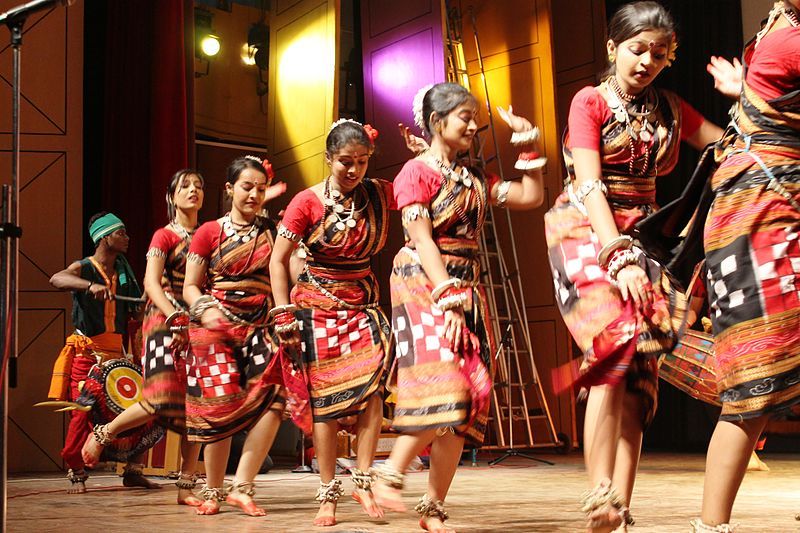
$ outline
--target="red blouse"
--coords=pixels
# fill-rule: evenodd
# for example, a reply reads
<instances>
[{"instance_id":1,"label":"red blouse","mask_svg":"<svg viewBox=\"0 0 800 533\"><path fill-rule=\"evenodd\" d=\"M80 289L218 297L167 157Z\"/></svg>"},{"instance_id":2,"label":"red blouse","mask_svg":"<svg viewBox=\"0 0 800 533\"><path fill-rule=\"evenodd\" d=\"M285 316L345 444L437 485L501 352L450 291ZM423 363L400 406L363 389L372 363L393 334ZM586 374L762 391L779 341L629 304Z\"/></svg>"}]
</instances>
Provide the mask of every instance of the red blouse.
<instances>
[{"instance_id":1,"label":"red blouse","mask_svg":"<svg viewBox=\"0 0 800 533\"><path fill-rule=\"evenodd\" d=\"M771 100L789 93L800 88L800 28L789 27L776 30L766 35L755 48L750 57L746 58L748 68L746 76L746 83L760 96L766 100Z\"/></svg>"},{"instance_id":2,"label":"red blouse","mask_svg":"<svg viewBox=\"0 0 800 533\"><path fill-rule=\"evenodd\" d=\"M602 127L612 116L612 112L603 96L598 92L596 87L588 86L580 90L574 97L571 103L568 121L569 132L568 149L581 148L599 150ZM680 99L682 116L680 138L685 140L693 135L699 128L705 119L698 111L682 99Z\"/></svg>"},{"instance_id":3,"label":"red blouse","mask_svg":"<svg viewBox=\"0 0 800 533\"><path fill-rule=\"evenodd\" d=\"M151 240L148 250L156 249L162 252L166 255L183 239L175 233L175 232L163 227L155 232Z\"/></svg>"},{"instance_id":4,"label":"red blouse","mask_svg":"<svg viewBox=\"0 0 800 533\"><path fill-rule=\"evenodd\" d=\"M433 169L422 161L414 159L407 162L394 181L394 196L399 210L409 205L417 203L428 205L441 189L442 177L441 172ZM499 176L492 174L486 174L487 197L491 195L492 188L499 180Z\"/></svg>"}]
</instances>

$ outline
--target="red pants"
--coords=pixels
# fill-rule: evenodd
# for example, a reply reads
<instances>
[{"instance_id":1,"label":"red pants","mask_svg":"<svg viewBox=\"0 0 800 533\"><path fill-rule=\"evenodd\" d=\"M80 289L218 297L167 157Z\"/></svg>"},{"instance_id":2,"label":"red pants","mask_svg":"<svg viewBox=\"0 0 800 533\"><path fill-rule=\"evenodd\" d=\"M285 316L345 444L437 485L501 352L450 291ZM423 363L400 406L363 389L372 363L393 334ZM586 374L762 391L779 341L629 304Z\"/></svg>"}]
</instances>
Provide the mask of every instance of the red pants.
<instances>
[{"instance_id":1,"label":"red pants","mask_svg":"<svg viewBox=\"0 0 800 533\"><path fill-rule=\"evenodd\" d=\"M64 447L61 451L61 455L68 467L74 470L80 470L84 468L84 462L81 455L82 448L92 430L89 412L72 410ZM95 363L95 357L76 356L72 363L70 377L70 400L75 401L80 396L79 383L85 380L91 368Z\"/></svg>"}]
</instances>

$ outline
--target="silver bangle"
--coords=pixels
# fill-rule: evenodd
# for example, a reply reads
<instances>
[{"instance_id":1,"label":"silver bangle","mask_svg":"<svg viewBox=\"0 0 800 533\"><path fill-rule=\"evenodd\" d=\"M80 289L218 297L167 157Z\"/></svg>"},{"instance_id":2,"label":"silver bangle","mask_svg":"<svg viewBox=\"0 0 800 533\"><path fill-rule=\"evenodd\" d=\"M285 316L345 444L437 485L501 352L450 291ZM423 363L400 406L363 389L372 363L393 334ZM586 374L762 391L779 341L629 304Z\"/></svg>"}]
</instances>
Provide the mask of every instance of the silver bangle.
<instances>
[{"instance_id":1,"label":"silver bangle","mask_svg":"<svg viewBox=\"0 0 800 533\"><path fill-rule=\"evenodd\" d=\"M625 249L620 252L611 260L607 271L608 277L615 282L620 271L627 266L637 264L639 257L637 253L629 249Z\"/></svg>"},{"instance_id":2,"label":"silver bangle","mask_svg":"<svg viewBox=\"0 0 800 533\"><path fill-rule=\"evenodd\" d=\"M612 252L621 249L630 249L633 245L633 239L627 235L619 235L609 241L602 247L597 256L598 263L601 267L605 267Z\"/></svg>"},{"instance_id":3,"label":"silver bangle","mask_svg":"<svg viewBox=\"0 0 800 533\"><path fill-rule=\"evenodd\" d=\"M515 146L525 145L534 143L538 140L539 136L539 131L538 127L533 127L532 129L521 132L513 132L511 138L511 144Z\"/></svg>"},{"instance_id":4,"label":"silver bangle","mask_svg":"<svg viewBox=\"0 0 800 533\"><path fill-rule=\"evenodd\" d=\"M459 278L450 278L438 284L431 292L431 299L435 302L437 302L445 291L450 288L460 288L462 285L462 280Z\"/></svg>"},{"instance_id":5,"label":"silver bangle","mask_svg":"<svg viewBox=\"0 0 800 533\"><path fill-rule=\"evenodd\" d=\"M202 315L210 308L218 307L219 303L212 295L203 295L196 300L190 307L189 314L191 320L195 322L200 322Z\"/></svg>"},{"instance_id":6,"label":"silver bangle","mask_svg":"<svg viewBox=\"0 0 800 533\"><path fill-rule=\"evenodd\" d=\"M437 307L442 311L446 311L462 307L466 300L466 294L460 293L439 298L435 303L436 307Z\"/></svg>"},{"instance_id":7,"label":"silver bangle","mask_svg":"<svg viewBox=\"0 0 800 533\"><path fill-rule=\"evenodd\" d=\"M547 162L547 157L541 157L532 160L518 159L514 167L519 170L535 170L543 168Z\"/></svg>"},{"instance_id":8,"label":"silver bangle","mask_svg":"<svg viewBox=\"0 0 800 533\"><path fill-rule=\"evenodd\" d=\"M290 313L294 313L298 309L297 305L291 303L287 304L279 305L274 307L269 311L265 320L269 321L279 314L282 314L286 312Z\"/></svg>"},{"instance_id":9,"label":"silver bangle","mask_svg":"<svg viewBox=\"0 0 800 533\"><path fill-rule=\"evenodd\" d=\"M600 190L605 195L608 193L607 188L601 180L596 178L582 183L574 193L575 199L578 203L583 204L587 196L595 190Z\"/></svg>"},{"instance_id":10,"label":"silver bangle","mask_svg":"<svg viewBox=\"0 0 800 533\"><path fill-rule=\"evenodd\" d=\"M510 188L512 182L503 180L498 186L497 190L496 205L499 207L505 207L506 203L508 199L508 195Z\"/></svg>"}]
</instances>

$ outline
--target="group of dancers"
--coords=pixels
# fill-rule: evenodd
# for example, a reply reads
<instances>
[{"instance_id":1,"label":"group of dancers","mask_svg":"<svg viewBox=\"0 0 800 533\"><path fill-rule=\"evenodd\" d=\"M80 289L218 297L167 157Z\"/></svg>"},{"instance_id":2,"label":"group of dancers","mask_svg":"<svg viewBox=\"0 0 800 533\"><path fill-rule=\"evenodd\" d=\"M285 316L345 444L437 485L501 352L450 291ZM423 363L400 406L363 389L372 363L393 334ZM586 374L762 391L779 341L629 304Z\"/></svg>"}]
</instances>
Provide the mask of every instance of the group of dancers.
<instances>
[{"instance_id":1,"label":"group of dancers","mask_svg":"<svg viewBox=\"0 0 800 533\"><path fill-rule=\"evenodd\" d=\"M311 430L320 472L316 526L334 526L337 503L345 491L336 475L336 434L341 427L357 436L352 496L371 518L407 510L402 499L405 473L416 454L431 447L427 490L416 506L422 530L451 533L444 504L466 441L479 446L486 430L494 346L478 257L478 240L488 208L533 209L543 203L542 157L536 149L538 130L508 107L499 113L512 131L511 143L519 147L519 180L505 180L461 162L477 130L478 101L465 88L450 82L423 88L413 102L415 120L427 140L400 129L414 155L391 182L365 177L378 132L349 118L334 123L325 142L329 176L293 197L277 226L262 215L265 203L285 192L268 163L252 156L237 158L228 168L226 191L232 206L225 216L198 226L197 214L203 202L203 177L193 169L176 172L166 193L170 223L154 234L147 258L143 353L144 399L107 424L90 428L85 413L74 411L63 455L70 469L71 492L85 492L86 470L121 433L152 420L183 433L178 503L194 506L198 514L217 514L223 500L256 517L266 513L254 500L254 479L271 446L285 411L305 430ZM655 211L655 179L674 168L681 140L699 149L715 143L716 171L708 177L714 197L709 212L695 216L705 223L703 272L714 335L722 415L710 443L701 517L691 522L692 531L728 532L734 500L753 448L768 418L800 404L800 57L799 0L777 1L764 28L746 48L742 64L713 57L709 69L720 92L738 100L733 121L724 132L675 94L653 87L653 81L675 58L676 40L673 19L658 2L640 1L623 6L608 23L608 69L598 86L584 88L573 98L563 150L568 172L564 190L545 217L546 238L560 312L585 358L563 373L567 385L588 390L583 449L591 486L581 501L590 532L626 531L643 433L657 405L657 355L670 351L698 307L672 283L668 274L634 239L635 224ZM130 305L114 297L140 293L123 255L128 246L123 222L108 213L89 222L96 253L52 277L54 286L73 291L76 334L68 338L71 366L59 358L60 392L74 395L96 357L119 357ZM395 255L391 275L391 318L382 312L370 259L385 247L390 210L400 210L405 244ZM400 434L386 463L372 469L387 386L397 393L392 428ZM248 430L232 484L223 483L233 434ZM193 472L203 443L207 484L195 495ZM129 484L149 484L133 470Z\"/></svg>"}]
</instances>

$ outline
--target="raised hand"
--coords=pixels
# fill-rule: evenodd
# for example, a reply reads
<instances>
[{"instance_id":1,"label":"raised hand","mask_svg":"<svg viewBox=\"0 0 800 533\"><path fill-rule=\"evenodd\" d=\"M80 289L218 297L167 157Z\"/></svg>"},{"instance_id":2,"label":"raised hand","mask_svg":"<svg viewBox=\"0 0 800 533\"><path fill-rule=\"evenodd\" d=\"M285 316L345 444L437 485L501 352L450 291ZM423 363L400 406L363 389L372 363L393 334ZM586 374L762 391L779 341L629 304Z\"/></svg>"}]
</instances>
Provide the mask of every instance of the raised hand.
<instances>
[{"instance_id":1,"label":"raised hand","mask_svg":"<svg viewBox=\"0 0 800 533\"><path fill-rule=\"evenodd\" d=\"M277 182L266 189L264 199L264 203L268 202L282 195L287 189L287 184L284 182Z\"/></svg>"},{"instance_id":2,"label":"raised hand","mask_svg":"<svg viewBox=\"0 0 800 533\"><path fill-rule=\"evenodd\" d=\"M522 132L531 130L533 127L529 121L523 117L518 116L513 113L513 109L510 104L507 110L499 106L497 108L498 113L503 121L507 123L510 128L515 132Z\"/></svg>"},{"instance_id":3,"label":"raised hand","mask_svg":"<svg viewBox=\"0 0 800 533\"><path fill-rule=\"evenodd\" d=\"M714 79L714 87L722 94L733 99L738 99L742 87L743 71L742 66L739 60L734 58L732 63L723 57L715 56L711 56L710 61L707 66L707 71L711 74Z\"/></svg>"},{"instance_id":4,"label":"raised hand","mask_svg":"<svg viewBox=\"0 0 800 533\"><path fill-rule=\"evenodd\" d=\"M403 138L408 149L416 155L428 149L430 147L424 139L413 134L410 129L402 123L398 123L400 133Z\"/></svg>"}]
</instances>

